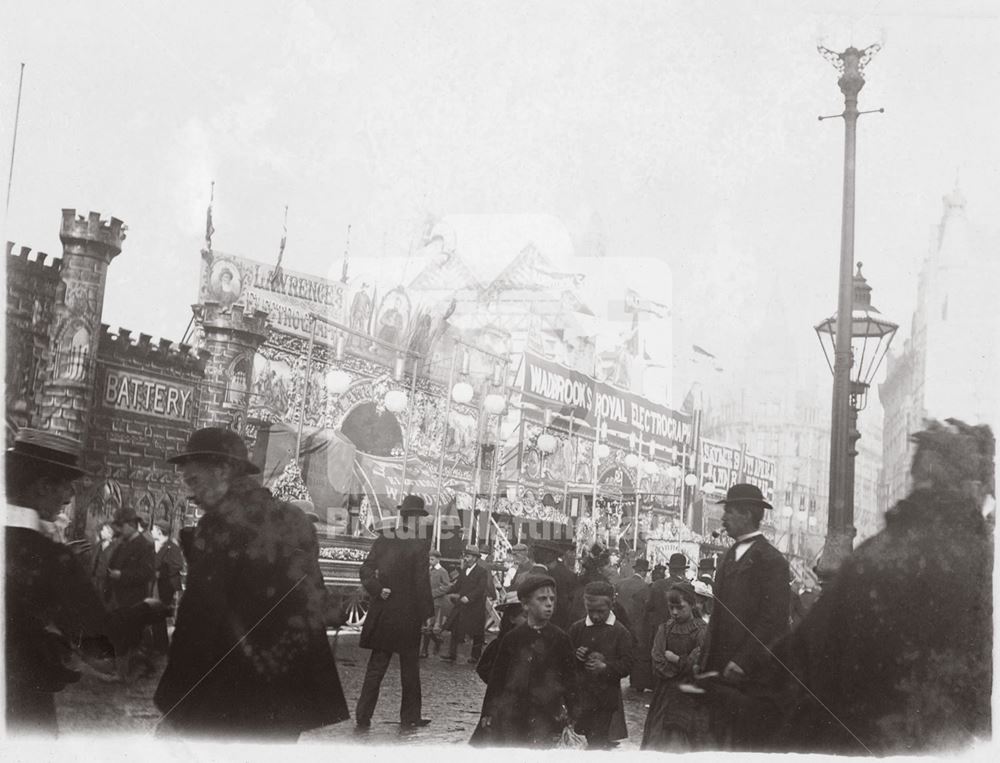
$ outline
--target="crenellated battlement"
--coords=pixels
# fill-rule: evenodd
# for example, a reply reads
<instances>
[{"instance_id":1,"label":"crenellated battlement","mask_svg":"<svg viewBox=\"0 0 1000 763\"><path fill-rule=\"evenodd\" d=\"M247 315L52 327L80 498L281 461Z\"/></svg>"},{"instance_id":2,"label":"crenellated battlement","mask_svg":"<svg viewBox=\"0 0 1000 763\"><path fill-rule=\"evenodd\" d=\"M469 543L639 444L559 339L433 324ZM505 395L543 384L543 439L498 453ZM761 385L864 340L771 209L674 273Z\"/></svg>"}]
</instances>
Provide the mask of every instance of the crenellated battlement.
<instances>
[{"instance_id":1,"label":"crenellated battlement","mask_svg":"<svg viewBox=\"0 0 1000 763\"><path fill-rule=\"evenodd\" d=\"M30 247L23 246L15 253L15 243L8 241L6 244L7 268L18 268L29 269L51 278L58 278L61 271L63 260L57 257L49 260L49 255L43 252L35 252L32 258L31 253L32 251Z\"/></svg>"},{"instance_id":2,"label":"crenellated battlement","mask_svg":"<svg viewBox=\"0 0 1000 763\"><path fill-rule=\"evenodd\" d=\"M108 255L112 258L121 252L123 242L126 237L127 226L119 219L112 217L107 221L102 220L99 212L89 212L88 216L77 215L75 209L63 209L60 230L60 239L65 247L75 246L80 249L80 253L93 252Z\"/></svg>"},{"instance_id":3,"label":"crenellated battlement","mask_svg":"<svg viewBox=\"0 0 1000 763\"><path fill-rule=\"evenodd\" d=\"M226 330L248 334L258 338L262 341L268 337L268 312L261 310L247 310L244 305L237 304L226 307L222 303L209 301L192 306L195 316L207 331L214 329L219 330Z\"/></svg>"},{"instance_id":4,"label":"crenellated battlement","mask_svg":"<svg viewBox=\"0 0 1000 763\"><path fill-rule=\"evenodd\" d=\"M99 348L99 356L109 359L128 359L146 364L155 364L159 366L203 374L211 353L207 350L194 351L191 345L161 338L154 341L152 336L140 332L138 339L133 339L131 330L119 327L115 334L107 324L101 324L102 331Z\"/></svg>"}]
</instances>

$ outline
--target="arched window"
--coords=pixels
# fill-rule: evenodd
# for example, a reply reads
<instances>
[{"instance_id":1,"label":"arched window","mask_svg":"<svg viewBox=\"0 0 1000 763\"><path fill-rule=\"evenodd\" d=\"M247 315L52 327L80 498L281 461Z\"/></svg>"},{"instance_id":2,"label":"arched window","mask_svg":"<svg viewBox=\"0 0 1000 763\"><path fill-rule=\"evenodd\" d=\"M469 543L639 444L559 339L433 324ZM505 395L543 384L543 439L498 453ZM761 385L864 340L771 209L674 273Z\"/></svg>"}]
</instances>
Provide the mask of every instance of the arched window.
<instances>
[{"instance_id":1,"label":"arched window","mask_svg":"<svg viewBox=\"0 0 1000 763\"><path fill-rule=\"evenodd\" d=\"M250 375L249 363L246 357L242 357L235 360L230 367L227 376L228 378L226 396L226 403L233 405L241 406L245 404L248 388L248 382Z\"/></svg>"},{"instance_id":2,"label":"arched window","mask_svg":"<svg viewBox=\"0 0 1000 763\"><path fill-rule=\"evenodd\" d=\"M90 345L90 333L87 328L81 325L77 325L75 331L71 325L64 334L64 338L59 350L58 373L58 378L73 381L81 381L85 379Z\"/></svg>"}]
</instances>

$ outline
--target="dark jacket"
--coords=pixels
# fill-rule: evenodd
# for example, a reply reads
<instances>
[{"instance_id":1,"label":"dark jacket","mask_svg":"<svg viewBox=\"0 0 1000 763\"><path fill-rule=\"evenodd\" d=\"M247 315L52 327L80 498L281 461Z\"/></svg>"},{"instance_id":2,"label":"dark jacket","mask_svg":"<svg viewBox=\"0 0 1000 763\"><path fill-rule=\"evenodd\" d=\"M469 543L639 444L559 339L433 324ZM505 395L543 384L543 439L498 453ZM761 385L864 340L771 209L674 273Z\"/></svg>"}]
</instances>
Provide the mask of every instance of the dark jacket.
<instances>
[{"instance_id":1,"label":"dark jacket","mask_svg":"<svg viewBox=\"0 0 1000 763\"><path fill-rule=\"evenodd\" d=\"M551 620L552 624L566 631L574 620L573 613L573 608L578 586L577 577L563 562L557 561L549 565L548 573L556 583L556 592L557 596L554 610Z\"/></svg>"},{"instance_id":2,"label":"dark jacket","mask_svg":"<svg viewBox=\"0 0 1000 763\"><path fill-rule=\"evenodd\" d=\"M917 490L886 514L886 529L862 544L843 563L833 582L827 585L799 627L775 648L780 660L796 674L794 680L781 668L774 673L789 689L776 703L790 711L785 728L775 742L790 751L832 754L879 755L955 754L975 740L990 736L993 651L993 533L974 504L945 491Z\"/></svg>"},{"instance_id":3,"label":"dark jacket","mask_svg":"<svg viewBox=\"0 0 1000 763\"><path fill-rule=\"evenodd\" d=\"M470 570L462 570L448 591L458 597L446 624L446 629L467 635L480 636L484 634L486 613L485 606L489 585L490 572L477 562ZM460 597L468 597L468 603L461 603Z\"/></svg>"},{"instance_id":4,"label":"dark jacket","mask_svg":"<svg viewBox=\"0 0 1000 763\"><path fill-rule=\"evenodd\" d=\"M120 570L121 578L109 580L115 608L126 608L140 603L150 595L155 577L155 552L153 544L142 535L137 533L127 540L122 539L112 556L108 565L108 570Z\"/></svg>"},{"instance_id":5,"label":"dark jacket","mask_svg":"<svg viewBox=\"0 0 1000 763\"><path fill-rule=\"evenodd\" d=\"M788 632L789 566L783 555L762 536L758 536L739 560L735 560L735 546L724 556L715 579L714 597L717 604L710 621L703 653L702 666L704 670L722 672L731 660L742 668L748 680L756 679L769 660L766 647Z\"/></svg>"},{"instance_id":6,"label":"dark jacket","mask_svg":"<svg viewBox=\"0 0 1000 763\"><path fill-rule=\"evenodd\" d=\"M434 603L430 587L429 564L429 542L416 537L406 538L390 530L377 537L359 572L361 582L371 599L370 607L365 619L360 639L361 648L401 653L418 650L422 625L434 612ZM383 587L391 590L390 598L383 600L380 596Z\"/></svg>"},{"instance_id":7,"label":"dark jacket","mask_svg":"<svg viewBox=\"0 0 1000 763\"><path fill-rule=\"evenodd\" d=\"M95 543L92 553L90 568L92 582L105 607L111 606L112 602L110 583L107 573L110 561L119 544L119 540L115 539L106 547L102 547L101 542Z\"/></svg>"},{"instance_id":8,"label":"dark jacket","mask_svg":"<svg viewBox=\"0 0 1000 763\"><path fill-rule=\"evenodd\" d=\"M106 635L117 638L120 627L152 622L149 608L142 604L109 616L86 573L71 551L36 531L20 527L5 527L5 592L4 635L8 734L19 731L54 732L56 724L53 694L80 675L63 667L71 645L78 644L83 637ZM51 633L53 627L62 636Z\"/></svg>"},{"instance_id":9,"label":"dark jacket","mask_svg":"<svg viewBox=\"0 0 1000 763\"><path fill-rule=\"evenodd\" d=\"M585 669L585 661L576 660L579 700L578 716L586 727L585 715L598 710L615 711L621 702L620 681L631 671L633 647L632 635L619 621L610 626L606 623L587 626L585 618L572 624L568 632L574 650L585 645L590 651L602 653L607 669L599 674L592 674Z\"/></svg>"},{"instance_id":10,"label":"dark jacket","mask_svg":"<svg viewBox=\"0 0 1000 763\"><path fill-rule=\"evenodd\" d=\"M180 547L171 540L166 540L156 554L156 569L157 591L161 602L168 606L173 601L174 597L181 589L181 575L184 564L184 560Z\"/></svg>"},{"instance_id":11,"label":"dark jacket","mask_svg":"<svg viewBox=\"0 0 1000 763\"><path fill-rule=\"evenodd\" d=\"M294 733L340 721L350 717L324 626L326 594L318 562L318 546L314 527L302 511L278 500L248 477L235 481L221 504L200 518L191 543L186 591L179 604L168 664L153 698L159 711L169 714L165 722L178 733L219 736L260 737L272 732Z\"/></svg>"}]
</instances>

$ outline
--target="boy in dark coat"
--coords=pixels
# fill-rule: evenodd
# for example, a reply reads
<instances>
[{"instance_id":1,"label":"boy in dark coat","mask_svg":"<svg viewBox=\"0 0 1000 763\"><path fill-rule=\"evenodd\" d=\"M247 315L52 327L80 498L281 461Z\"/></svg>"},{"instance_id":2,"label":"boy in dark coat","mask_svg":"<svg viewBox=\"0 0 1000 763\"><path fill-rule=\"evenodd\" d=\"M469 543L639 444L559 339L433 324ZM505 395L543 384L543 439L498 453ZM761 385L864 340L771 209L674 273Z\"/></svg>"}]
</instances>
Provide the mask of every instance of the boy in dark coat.
<instances>
[{"instance_id":1,"label":"boy in dark coat","mask_svg":"<svg viewBox=\"0 0 1000 763\"><path fill-rule=\"evenodd\" d=\"M114 610L125 610L138 604L151 595L155 576L155 553L153 545L138 528L139 519L133 509L124 507L116 512L112 525L119 534L120 542L111 557L108 567L108 574ZM121 679L126 682L131 680L134 667L139 662L144 663L144 675L149 676L153 671L153 665L143 641L143 628L137 627L123 632L114 644L118 672Z\"/></svg>"},{"instance_id":2,"label":"boy in dark coat","mask_svg":"<svg viewBox=\"0 0 1000 763\"><path fill-rule=\"evenodd\" d=\"M614 741L625 736L611 737L611 718L622 706L620 680L629 674L632 665L633 643L631 634L616 618L612 610L615 588L608 582L591 582L584 588L584 601L589 615L570 626L569 634L575 653L579 683L579 700L576 718L576 730L586 736L590 749L609 749Z\"/></svg>"},{"instance_id":3,"label":"boy in dark coat","mask_svg":"<svg viewBox=\"0 0 1000 763\"><path fill-rule=\"evenodd\" d=\"M513 628L502 640L490 675L479 724L470 742L475 745L490 745L549 748L556 745L568 720L576 710L576 680L573 650L569 637L550 623L556 599L555 581L546 576L530 576L522 582L517 592L527 618L526 622Z\"/></svg>"},{"instance_id":4,"label":"boy in dark coat","mask_svg":"<svg viewBox=\"0 0 1000 763\"><path fill-rule=\"evenodd\" d=\"M294 741L302 731L335 723L350 717L324 626L326 593L318 563L318 545L314 527L301 510L278 500L250 477L260 470L247 460L247 449L235 431L208 427L192 433L184 452L169 460L179 466L191 499L204 510L189 547L187 586L179 607L167 666L154 696L155 705L164 713L158 732L218 737L277 738Z\"/></svg>"},{"instance_id":5,"label":"boy in dark coat","mask_svg":"<svg viewBox=\"0 0 1000 763\"><path fill-rule=\"evenodd\" d=\"M401 681L400 721L403 727L427 726L431 721L421 717L422 699L419 669L419 650L422 625L434 614L434 603L430 585L429 566L429 541L421 536L419 519L427 516L423 499L414 495L407 495L399 507L401 526L397 529L384 530L376 539L359 573L362 584L371 597L371 605L365 619L360 639L360 647L372 650L356 710L356 722L359 729L368 729L378 699L380 687L393 653L399 654Z\"/></svg>"},{"instance_id":6,"label":"boy in dark coat","mask_svg":"<svg viewBox=\"0 0 1000 763\"><path fill-rule=\"evenodd\" d=\"M467 635L472 638L472 648L468 662L476 665L481 655L484 643L486 612L485 608L489 584L490 572L480 564L480 550L475 546L469 545L465 550L463 556L463 568L449 590L449 595L454 601L454 607L447 621L446 629L451 631L448 655L442 657L443 660L454 662L457 658L458 645L463 642Z\"/></svg>"}]
</instances>

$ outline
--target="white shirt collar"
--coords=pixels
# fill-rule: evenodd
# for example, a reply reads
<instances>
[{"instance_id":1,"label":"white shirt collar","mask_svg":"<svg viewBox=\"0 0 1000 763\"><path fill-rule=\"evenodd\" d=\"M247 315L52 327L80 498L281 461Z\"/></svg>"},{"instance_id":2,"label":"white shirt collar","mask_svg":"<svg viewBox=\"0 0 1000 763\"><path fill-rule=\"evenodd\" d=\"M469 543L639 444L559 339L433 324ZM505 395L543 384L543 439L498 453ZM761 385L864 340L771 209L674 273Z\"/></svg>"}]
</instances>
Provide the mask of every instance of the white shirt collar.
<instances>
[{"instance_id":1,"label":"white shirt collar","mask_svg":"<svg viewBox=\"0 0 1000 763\"><path fill-rule=\"evenodd\" d=\"M41 533L41 521L37 511L29 508L19 506L12 504L8 504L6 512L5 525L8 527L15 527L32 530Z\"/></svg>"},{"instance_id":2,"label":"white shirt collar","mask_svg":"<svg viewBox=\"0 0 1000 763\"><path fill-rule=\"evenodd\" d=\"M740 536L736 540L736 544L740 544L752 541L754 539L759 536L763 536L763 531L757 530Z\"/></svg>"},{"instance_id":3,"label":"white shirt collar","mask_svg":"<svg viewBox=\"0 0 1000 763\"><path fill-rule=\"evenodd\" d=\"M608 617L605 622L606 625L613 626L616 622L616 618L613 611L609 613ZM585 626L588 627L595 625L588 614L585 619Z\"/></svg>"},{"instance_id":4,"label":"white shirt collar","mask_svg":"<svg viewBox=\"0 0 1000 763\"><path fill-rule=\"evenodd\" d=\"M433 569L437 570L442 569L442 565L440 563L436 563L433 568Z\"/></svg>"}]
</instances>

